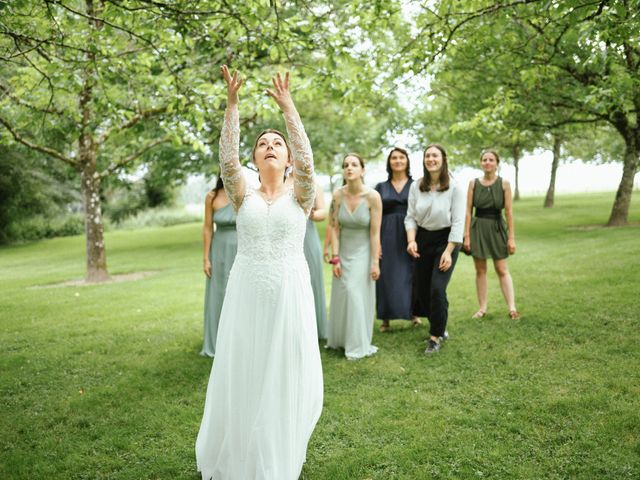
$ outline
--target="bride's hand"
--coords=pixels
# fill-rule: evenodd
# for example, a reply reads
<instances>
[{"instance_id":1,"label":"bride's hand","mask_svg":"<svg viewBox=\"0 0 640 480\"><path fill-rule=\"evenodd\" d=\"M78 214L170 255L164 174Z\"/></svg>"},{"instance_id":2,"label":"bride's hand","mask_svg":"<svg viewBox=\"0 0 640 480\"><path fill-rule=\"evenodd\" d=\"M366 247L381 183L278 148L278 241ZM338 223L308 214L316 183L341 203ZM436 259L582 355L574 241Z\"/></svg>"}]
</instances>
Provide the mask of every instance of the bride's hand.
<instances>
[{"instance_id":1,"label":"bride's hand","mask_svg":"<svg viewBox=\"0 0 640 480\"><path fill-rule=\"evenodd\" d=\"M275 77L271 78L275 89L266 89L267 94L273 98L283 112L289 111L295 108L294 103L289 90L289 72L285 72L284 80L279 72Z\"/></svg>"},{"instance_id":2,"label":"bride's hand","mask_svg":"<svg viewBox=\"0 0 640 480\"><path fill-rule=\"evenodd\" d=\"M227 85L227 89L228 105L238 105L238 92L244 81L244 79L240 79L237 71L234 72L232 77L227 66L223 65L221 68L221 72L224 79Z\"/></svg>"}]
</instances>

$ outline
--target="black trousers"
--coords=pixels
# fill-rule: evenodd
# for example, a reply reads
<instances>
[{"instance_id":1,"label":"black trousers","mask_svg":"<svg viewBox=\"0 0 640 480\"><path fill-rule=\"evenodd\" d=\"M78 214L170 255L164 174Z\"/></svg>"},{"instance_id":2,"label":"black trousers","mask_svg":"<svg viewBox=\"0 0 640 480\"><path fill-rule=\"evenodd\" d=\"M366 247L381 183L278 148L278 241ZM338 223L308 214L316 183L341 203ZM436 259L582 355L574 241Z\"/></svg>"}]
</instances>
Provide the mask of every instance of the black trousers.
<instances>
[{"instance_id":1,"label":"black trousers","mask_svg":"<svg viewBox=\"0 0 640 480\"><path fill-rule=\"evenodd\" d=\"M413 314L420 317L428 317L430 324L430 335L438 337L443 336L445 331L448 319L448 302L446 289L452 275L458 257L459 247L455 248L451 255L452 259L451 267L445 272L439 270L440 257L447 247L450 228L435 231L431 231L418 227L416 241L420 258L415 259L412 296L413 302Z\"/></svg>"}]
</instances>

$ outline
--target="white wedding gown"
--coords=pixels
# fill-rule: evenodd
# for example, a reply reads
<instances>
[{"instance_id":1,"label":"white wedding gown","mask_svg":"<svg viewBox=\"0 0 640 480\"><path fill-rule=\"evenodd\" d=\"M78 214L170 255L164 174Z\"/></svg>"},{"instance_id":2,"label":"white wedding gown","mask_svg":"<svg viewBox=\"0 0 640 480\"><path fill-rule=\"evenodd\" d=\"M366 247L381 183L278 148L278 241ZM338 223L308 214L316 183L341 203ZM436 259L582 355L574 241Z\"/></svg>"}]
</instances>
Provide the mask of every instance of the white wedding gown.
<instances>
[{"instance_id":1,"label":"white wedding gown","mask_svg":"<svg viewBox=\"0 0 640 480\"><path fill-rule=\"evenodd\" d=\"M196 443L197 466L204 480L298 480L305 459L308 441L321 413L323 397L322 373L316 328L314 300L308 268L303 251L307 214L311 204L304 194L301 202L291 190L268 204L257 191L247 186L245 194L239 202L237 215L238 251L229 278L220 320L215 357L208 385L204 413ZM236 155L239 135L236 111L227 111L221 139L221 163L225 187L232 198L238 198L234 189L240 172L229 159ZM295 158L311 159L311 151L302 125L285 116ZM313 181L312 162L306 172L298 170L299 181ZM305 185L297 184L298 190L313 196L313 183L310 193Z\"/></svg>"}]
</instances>

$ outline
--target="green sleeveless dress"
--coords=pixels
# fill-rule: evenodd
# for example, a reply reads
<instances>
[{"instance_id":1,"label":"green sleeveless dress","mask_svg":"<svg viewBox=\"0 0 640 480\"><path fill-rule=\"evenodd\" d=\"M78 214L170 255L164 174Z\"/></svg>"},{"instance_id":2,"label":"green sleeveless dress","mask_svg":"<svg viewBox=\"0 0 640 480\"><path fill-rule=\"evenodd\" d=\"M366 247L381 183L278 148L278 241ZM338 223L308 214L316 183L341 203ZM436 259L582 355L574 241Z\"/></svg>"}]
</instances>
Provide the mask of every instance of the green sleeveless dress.
<instances>
[{"instance_id":1,"label":"green sleeveless dress","mask_svg":"<svg viewBox=\"0 0 640 480\"><path fill-rule=\"evenodd\" d=\"M492 185L488 187L481 184L479 179L475 179L473 198L474 216L472 217L470 229L471 255L476 258L486 259L488 258L503 259L508 257L507 241L508 237L507 226L502 214L504 207L504 192L501 177L498 177Z\"/></svg>"},{"instance_id":2,"label":"green sleeveless dress","mask_svg":"<svg viewBox=\"0 0 640 480\"><path fill-rule=\"evenodd\" d=\"M213 220L216 225L216 229L209 254L209 258L212 264L212 278L206 278L204 312L204 334L203 345L200 355L214 357L215 351L219 320L227 285L228 277L236 255L237 249L236 214L231 203L215 211Z\"/></svg>"},{"instance_id":3,"label":"green sleeveless dress","mask_svg":"<svg viewBox=\"0 0 640 480\"><path fill-rule=\"evenodd\" d=\"M342 201L338 213L338 219L340 226L340 239L339 252L342 270L341 278L332 277L332 284L327 344L328 348L344 348L347 359L354 360L372 355L377 352L377 347L371 344L375 314L375 285L370 276L371 263L370 240L370 213L366 199L361 201L352 213Z\"/></svg>"}]
</instances>

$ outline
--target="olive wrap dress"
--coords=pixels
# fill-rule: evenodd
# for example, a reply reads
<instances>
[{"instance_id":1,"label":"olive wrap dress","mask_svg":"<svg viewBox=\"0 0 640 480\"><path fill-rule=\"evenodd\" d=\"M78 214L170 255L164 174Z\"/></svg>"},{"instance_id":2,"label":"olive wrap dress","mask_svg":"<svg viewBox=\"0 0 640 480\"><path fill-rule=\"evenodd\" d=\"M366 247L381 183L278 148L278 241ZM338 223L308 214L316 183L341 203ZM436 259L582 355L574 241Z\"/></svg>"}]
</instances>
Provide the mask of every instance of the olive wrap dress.
<instances>
[{"instance_id":1,"label":"olive wrap dress","mask_svg":"<svg viewBox=\"0 0 640 480\"><path fill-rule=\"evenodd\" d=\"M471 255L476 258L485 259L489 258L502 259L509 257L507 245L508 233L507 226L502 214L504 207L504 192L501 176L497 178L490 186L484 186L477 178L474 183L473 200L473 205L475 213L471 220L470 231Z\"/></svg>"}]
</instances>

